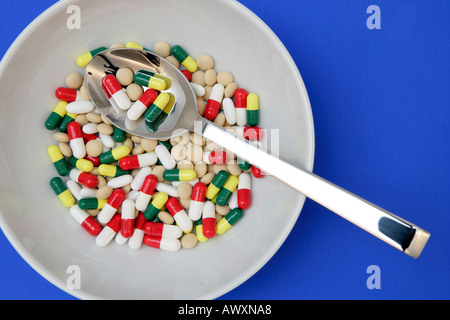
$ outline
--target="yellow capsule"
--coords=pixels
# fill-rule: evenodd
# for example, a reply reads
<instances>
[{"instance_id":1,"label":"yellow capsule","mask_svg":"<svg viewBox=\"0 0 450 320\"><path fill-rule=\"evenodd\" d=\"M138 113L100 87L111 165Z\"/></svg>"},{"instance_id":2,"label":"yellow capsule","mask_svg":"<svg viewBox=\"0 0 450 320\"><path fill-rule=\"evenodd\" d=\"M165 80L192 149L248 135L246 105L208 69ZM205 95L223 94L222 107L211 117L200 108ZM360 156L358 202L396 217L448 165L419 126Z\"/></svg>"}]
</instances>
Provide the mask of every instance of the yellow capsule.
<instances>
[{"instance_id":1,"label":"yellow capsule","mask_svg":"<svg viewBox=\"0 0 450 320\"><path fill-rule=\"evenodd\" d=\"M112 149L112 155L115 160L118 160L130 154L131 151L129 147L125 145L122 145L122 146Z\"/></svg>"},{"instance_id":2,"label":"yellow capsule","mask_svg":"<svg viewBox=\"0 0 450 320\"><path fill-rule=\"evenodd\" d=\"M117 169L116 166L111 165L107 164L101 164L98 168L98 173L101 175L111 177L115 177Z\"/></svg>"},{"instance_id":3,"label":"yellow capsule","mask_svg":"<svg viewBox=\"0 0 450 320\"><path fill-rule=\"evenodd\" d=\"M167 93L163 92L159 94L153 103L156 106L160 109L163 110L170 100L170 96Z\"/></svg>"},{"instance_id":4,"label":"yellow capsule","mask_svg":"<svg viewBox=\"0 0 450 320\"><path fill-rule=\"evenodd\" d=\"M141 50L145 48L140 45L136 43L132 42L127 42L129 43L126 43L125 47L128 48L132 48L139 49Z\"/></svg>"},{"instance_id":5,"label":"yellow capsule","mask_svg":"<svg viewBox=\"0 0 450 320\"><path fill-rule=\"evenodd\" d=\"M209 239L205 237L203 233L203 227L201 223L198 224L196 224L196 232L197 238L199 242L205 242ZM201 220L199 221L201 222Z\"/></svg>"},{"instance_id":6,"label":"yellow capsule","mask_svg":"<svg viewBox=\"0 0 450 320\"><path fill-rule=\"evenodd\" d=\"M152 201L151 203L155 208L160 209L164 206L168 199L168 194L164 192L159 192Z\"/></svg>"},{"instance_id":7,"label":"yellow capsule","mask_svg":"<svg viewBox=\"0 0 450 320\"><path fill-rule=\"evenodd\" d=\"M237 176L231 175L230 175L223 187L224 188L232 192L234 192L234 191L238 185L239 181L239 179Z\"/></svg>"},{"instance_id":8,"label":"yellow capsule","mask_svg":"<svg viewBox=\"0 0 450 320\"><path fill-rule=\"evenodd\" d=\"M247 110L251 111L255 110L259 110L259 100L258 95L254 93L250 93L247 97Z\"/></svg>"},{"instance_id":9,"label":"yellow capsule","mask_svg":"<svg viewBox=\"0 0 450 320\"><path fill-rule=\"evenodd\" d=\"M87 52L77 57L76 62L80 67L86 67L95 55L102 51L106 50L106 48L104 47L100 47L96 49L89 52Z\"/></svg>"},{"instance_id":10,"label":"yellow capsule","mask_svg":"<svg viewBox=\"0 0 450 320\"><path fill-rule=\"evenodd\" d=\"M206 198L210 199L215 201L215 199L220 190L221 189L212 184L210 184L207 189L206 194Z\"/></svg>"},{"instance_id":11,"label":"yellow capsule","mask_svg":"<svg viewBox=\"0 0 450 320\"><path fill-rule=\"evenodd\" d=\"M225 218L224 216L216 225L216 233L218 234L222 234L229 230L231 227L231 225Z\"/></svg>"},{"instance_id":12,"label":"yellow capsule","mask_svg":"<svg viewBox=\"0 0 450 320\"><path fill-rule=\"evenodd\" d=\"M90 172L93 170L94 166L92 162L88 160L84 159L78 159L76 163L76 168L82 171L86 172Z\"/></svg>"},{"instance_id":13,"label":"yellow capsule","mask_svg":"<svg viewBox=\"0 0 450 320\"><path fill-rule=\"evenodd\" d=\"M75 204L75 200L73 196L68 189L63 192L59 194L58 193L58 197L63 204L65 206L69 208L73 206Z\"/></svg>"},{"instance_id":14,"label":"yellow capsule","mask_svg":"<svg viewBox=\"0 0 450 320\"><path fill-rule=\"evenodd\" d=\"M48 147L48 153L52 162L54 163L64 158L59 148L55 145L52 145Z\"/></svg>"},{"instance_id":15,"label":"yellow capsule","mask_svg":"<svg viewBox=\"0 0 450 320\"><path fill-rule=\"evenodd\" d=\"M197 63L196 62L192 57L188 56L182 63L182 64L188 71L192 73L197 71L198 67Z\"/></svg>"},{"instance_id":16,"label":"yellow capsule","mask_svg":"<svg viewBox=\"0 0 450 320\"><path fill-rule=\"evenodd\" d=\"M63 117L66 115L66 107L68 103L69 102L64 101L60 101L55 107L52 111Z\"/></svg>"}]
</instances>

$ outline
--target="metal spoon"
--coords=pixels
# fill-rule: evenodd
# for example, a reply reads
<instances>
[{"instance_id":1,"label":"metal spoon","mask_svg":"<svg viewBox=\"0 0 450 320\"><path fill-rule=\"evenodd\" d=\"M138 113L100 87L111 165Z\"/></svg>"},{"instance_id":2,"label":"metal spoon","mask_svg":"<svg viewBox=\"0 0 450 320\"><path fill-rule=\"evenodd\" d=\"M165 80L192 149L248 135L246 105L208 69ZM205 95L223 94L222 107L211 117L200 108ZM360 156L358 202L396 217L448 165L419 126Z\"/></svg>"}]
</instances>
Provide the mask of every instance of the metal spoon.
<instances>
[{"instance_id":1,"label":"metal spoon","mask_svg":"<svg viewBox=\"0 0 450 320\"><path fill-rule=\"evenodd\" d=\"M266 173L272 175L301 193L382 240L410 256L416 258L420 255L429 237L430 233L407 221L301 168L295 167L249 142L227 131L221 127L205 119L199 114L195 95L188 81L178 68L159 56L148 51L124 48L117 48L104 51L96 55L87 66L85 76L85 83L88 94L96 107L108 120L121 129L138 136L151 139L168 139L183 133L187 130L196 132L257 167ZM175 104L169 115L155 132L149 132L143 119L132 121L127 118L126 113L113 107L105 95L101 86L103 77L108 74L115 74L120 67L128 67L135 73L142 69L151 71L168 77L173 81L167 91L172 94L175 99Z\"/></svg>"}]
</instances>

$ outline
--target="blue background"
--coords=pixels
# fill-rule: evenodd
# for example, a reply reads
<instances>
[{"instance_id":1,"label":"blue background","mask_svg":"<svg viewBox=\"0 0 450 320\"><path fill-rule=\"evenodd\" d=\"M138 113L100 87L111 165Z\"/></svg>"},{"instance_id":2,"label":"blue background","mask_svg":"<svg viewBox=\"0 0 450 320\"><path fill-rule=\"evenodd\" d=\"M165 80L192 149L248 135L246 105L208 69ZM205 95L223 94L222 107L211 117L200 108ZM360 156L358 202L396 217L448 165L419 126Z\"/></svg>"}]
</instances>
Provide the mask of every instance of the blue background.
<instances>
[{"instance_id":1,"label":"blue background","mask_svg":"<svg viewBox=\"0 0 450 320\"><path fill-rule=\"evenodd\" d=\"M450 124L450 1L424 0L401 1L397 0L319 0L315 1L297 0L242 0L241 2L262 19L282 41L298 66L309 94L315 123L316 145L314 173L430 231L431 237L421 257L415 260L400 252L308 199L298 221L283 246L263 268L245 283L220 298L223 299L450 299L450 182ZM0 299L75 299L48 282L31 268L15 251L0 232ZM1 58L19 34L34 18L57 1L45 0L33 1L1 0L0 5L0 54ZM381 30L368 30L366 8L373 3L381 8ZM368 290L366 283L369 274L365 272L371 264L379 266L381 273L381 289Z\"/></svg>"}]
</instances>

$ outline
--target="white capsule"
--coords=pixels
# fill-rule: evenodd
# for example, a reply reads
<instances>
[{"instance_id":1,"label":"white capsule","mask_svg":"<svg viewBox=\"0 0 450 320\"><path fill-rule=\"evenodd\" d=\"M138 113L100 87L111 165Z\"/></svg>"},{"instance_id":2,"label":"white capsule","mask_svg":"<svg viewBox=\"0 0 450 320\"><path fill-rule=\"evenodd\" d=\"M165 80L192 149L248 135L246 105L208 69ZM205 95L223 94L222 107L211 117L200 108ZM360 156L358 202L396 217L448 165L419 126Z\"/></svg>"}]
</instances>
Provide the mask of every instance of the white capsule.
<instances>
[{"instance_id":1,"label":"white capsule","mask_svg":"<svg viewBox=\"0 0 450 320\"><path fill-rule=\"evenodd\" d=\"M233 125L236 123L237 119L236 109L234 103L232 99L227 97L223 99L222 106L226 121L228 123L231 125Z\"/></svg>"},{"instance_id":2,"label":"white capsule","mask_svg":"<svg viewBox=\"0 0 450 320\"><path fill-rule=\"evenodd\" d=\"M82 198L96 198L96 195L98 190L99 189L95 188L82 187L80 191L80 194Z\"/></svg>"},{"instance_id":3,"label":"white capsule","mask_svg":"<svg viewBox=\"0 0 450 320\"><path fill-rule=\"evenodd\" d=\"M238 208L238 194L236 189L232 194L229 200L228 205L231 210ZM240 180L240 175L239 178Z\"/></svg>"},{"instance_id":4,"label":"white capsule","mask_svg":"<svg viewBox=\"0 0 450 320\"><path fill-rule=\"evenodd\" d=\"M134 201L129 199L125 199L122 204L122 208L121 217L123 219L134 219L135 217L135 203Z\"/></svg>"},{"instance_id":5,"label":"white capsule","mask_svg":"<svg viewBox=\"0 0 450 320\"><path fill-rule=\"evenodd\" d=\"M222 103L223 98L225 89L223 85L219 83L217 83L212 87L211 92L209 98L209 99Z\"/></svg>"},{"instance_id":6,"label":"white capsule","mask_svg":"<svg viewBox=\"0 0 450 320\"><path fill-rule=\"evenodd\" d=\"M79 114L92 112L95 108L94 104L91 101L87 100L79 100L72 102L68 103L66 107L66 111L69 113Z\"/></svg>"},{"instance_id":7,"label":"white capsule","mask_svg":"<svg viewBox=\"0 0 450 320\"><path fill-rule=\"evenodd\" d=\"M97 246L102 247L106 247L116 235L118 232L107 226L105 226L102 230L97 236L95 241Z\"/></svg>"},{"instance_id":8,"label":"white capsule","mask_svg":"<svg viewBox=\"0 0 450 320\"><path fill-rule=\"evenodd\" d=\"M173 217L178 226L185 232L189 232L191 231L193 227L193 223L191 219L189 217L185 210L180 210L182 211L178 211Z\"/></svg>"},{"instance_id":9,"label":"white capsule","mask_svg":"<svg viewBox=\"0 0 450 320\"><path fill-rule=\"evenodd\" d=\"M247 123L247 112L246 108L236 108L236 124L239 126L245 126Z\"/></svg>"},{"instance_id":10,"label":"white capsule","mask_svg":"<svg viewBox=\"0 0 450 320\"><path fill-rule=\"evenodd\" d=\"M181 243L180 240L176 239L166 238L161 238L160 241L160 249L170 251L179 251L181 247Z\"/></svg>"},{"instance_id":11,"label":"white capsule","mask_svg":"<svg viewBox=\"0 0 450 320\"><path fill-rule=\"evenodd\" d=\"M83 198L80 192L82 188L76 181L69 179L71 180L67 180L66 185L69 190L75 198L77 200L81 200L79 199Z\"/></svg>"},{"instance_id":12,"label":"white capsule","mask_svg":"<svg viewBox=\"0 0 450 320\"><path fill-rule=\"evenodd\" d=\"M107 185L115 189L123 187L129 184L133 181L133 176L129 174L130 175L124 175L114 178L107 182Z\"/></svg>"},{"instance_id":13,"label":"white capsule","mask_svg":"<svg viewBox=\"0 0 450 320\"><path fill-rule=\"evenodd\" d=\"M128 244L130 248L135 250L139 249L142 245L143 239L145 234L143 230L135 228L133 235L129 238Z\"/></svg>"},{"instance_id":14,"label":"white capsule","mask_svg":"<svg viewBox=\"0 0 450 320\"><path fill-rule=\"evenodd\" d=\"M117 211L118 210L110 205L111 204L106 203L97 216L97 221L103 226L105 226L112 218Z\"/></svg>"},{"instance_id":15,"label":"white capsule","mask_svg":"<svg viewBox=\"0 0 450 320\"><path fill-rule=\"evenodd\" d=\"M131 101L127 94L126 93L125 89L122 88L122 89L118 91L111 96L111 99L113 99L115 103L120 109L124 110L128 110L131 106Z\"/></svg>"},{"instance_id":16,"label":"white capsule","mask_svg":"<svg viewBox=\"0 0 450 320\"><path fill-rule=\"evenodd\" d=\"M139 211L145 211L147 208L149 204L152 197L152 195L149 195L141 191L139 191L137 196L136 199L136 209Z\"/></svg>"},{"instance_id":17,"label":"white capsule","mask_svg":"<svg viewBox=\"0 0 450 320\"><path fill-rule=\"evenodd\" d=\"M182 231L180 227L176 225L170 225L164 224L162 234L161 233L162 238L165 238L176 239L181 237L183 232Z\"/></svg>"},{"instance_id":18,"label":"white capsule","mask_svg":"<svg viewBox=\"0 0 450 320\"><path fill-rule=\"evenodd\" d=\"M166 183L160 182L159 181L156 187L156 190L160 192L164 192L168 194L169 196L174 197L178 197L178 193L177 188L173 186Z\"/></svg>"},{"instance_id":19,"label":"white capsule","mask_svg":"<svg viewBox=\"0 0 450 320\"><path fill-rule=\"evenodd\" d=\"M176 164L176 163L166 146L162 145L158 145L155 149L155 152L158 158L162 164L165 168L166 169L171 169L175 168Z\"/></svg>"},{"instance_id":20,"label":"white capsule","mask_svg":"<svg viewBox=\"0 0 450 320\"><path fill-rule=\"evenodd\" d=\"M156 164L158 160L158 158L155 152L149 152L145 153L137 155L138 160L140 169L141 168L146 167Z\"/></svg>"},{"instance_id":21,"label":"white capsule","mask_svg":"<svg viewBox=\"0 0 450 320\"><path fill-rule=\"evenodd\" d=\"M139 100L138 100L133 103L133 105L128 109L127 114L127 116L129 119L134 121L139 119L145 112L147 110L147 106L144 103Z\"/></svg>"},{"instance_id":22,"label":"white capsule","mask_svg":"<svg viewBox=\"0 0 450 320\"><path fill-rule=\"evenodd\" d=\"M81 209L78 205L73 205L69 210L70 215L79 223L77 224L82 224L89 215L86 211Z\"/></svg>"},{"instance_id":23,"label":"white capsule","mask_svg":"<svg viewBox=\"0 0 450 320\"><path fill-rule=\"evenodd\" d=\"M202 213L202 219L209 218L215 218L215 204L211 201L205 201Z\"/></svg>"},{"instance_id":24,"label":"white capsule","mask_svg":"<svg viewBox=\"0 0 450 320\"><path fill-rule=\"evenodd\" d=\"M81 136L80 138L77 138L70 140L69 145L72 150L73 156L76 158L80 159L85 157L86 155L86 150L84 140Z\"/></svg>"},{"instance_id":25,"label":"white capsule","mask_svg":"<svg viewBox=\"0 0 450 320\"><path fill-rule=\"evenodd\" d=\"M115 237L115 243L119 245L123 245L127 242L129 238L126 238L122 236L121 232L118 232Z\"/></svg>"},{"instance_id":26,"label":"white capsule","mask_svg":"<svg viewBox=\"0 0 450 320\"><path fill-rule=\"evenodd\" d=\"M195 95L198 97L202 97L204 96L206 91L204 87L198 84L194 83L191 82L190 84L193 90Z\"/></svg>"},{"instance_id":27,"label":"white capsule","mask_svg":"<svg viewBox=\"0 0 450 320\"><path fill-rule=\"evenodd\" d=\"M133 181L132 182L130 185L132 190L139 190L141 187L147 175L151 174L152 173L152 169L149 167L144 167L139 170L139 171L134 177Z\"/></svg>"},{"instance_id":28,"label":"white capsule","mask_svg":"<svg viewBox=\"0 0 450 320\"><path fill-rule=\"evenodd\" d=\"M204 202L196 201L197 200L192 200L190 201L189 214L189 218L194 221L196 221L200 219L202 215L204 204Z\"/></svg>"}]
</instances>

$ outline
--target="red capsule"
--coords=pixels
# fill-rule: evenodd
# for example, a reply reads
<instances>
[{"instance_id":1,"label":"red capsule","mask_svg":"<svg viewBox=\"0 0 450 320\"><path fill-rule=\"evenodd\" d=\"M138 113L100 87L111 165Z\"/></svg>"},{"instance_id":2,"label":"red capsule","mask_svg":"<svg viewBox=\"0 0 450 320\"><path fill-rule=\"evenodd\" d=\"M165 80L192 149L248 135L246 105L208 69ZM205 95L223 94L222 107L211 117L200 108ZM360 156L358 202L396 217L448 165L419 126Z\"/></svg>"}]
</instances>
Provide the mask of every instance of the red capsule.
<instances>
[{"instance_id":1,"label":"red capsule","mask_svg":"<svg viewBox=\"0 0 450 320\"><path fill-rule=\"evenodd\" d=\"M135 219L135 208L134 201L130 199L125 199L122 204L121 223L121 235L125 238L129 238L133 235L134 231Z\"/></svg>"},{"instance_id":2,"label":"red capsule","mask_svg":"<svg viewBox=\"0 0 450 320\"><path fill-rule=\"evenodd\" d=\"M145 223L143 230L147 235L150 235L162 237L164 227L164 223L150 222L150 221Z\"/></svg>"},{"instance_id":3,"label":"red capsule","mask_svg":"<svg viewBox=\"0 0 450 320\"><path fill-rule=\"evenodd\" d=\"M262 178L265 174L262 170L252 165L251 169L252 171L252 175L256 178Z\"/></svg>"},{"instance_id":4,"label":"red capsule","mask_svg":"<svg viewBox=\"0 0 450 320\"><path fill-rule=\"evenodd\" d=\"M263 135L263 131L261 128L257 127L245 127L243 130L243 137L248 140L256 141L260 141L262 139Z\"/></svg>"},{"instance_id":5,"label":"red capsule","mask_svg":"<svg viewBox=\"0 0 450 320\"><path fill-rule=\"evenodd\" d=\"M119 231L121 227L121 215L119 214L115 214L112 218L107 224L106 227L108 227L112 229L115 233L119 232Z\"/></svg>"},{"instance_id":6,"label":"red capsule","mask_svg":"<svg viewBox=\"0 0 450 320\"><path fill-rule=\"evenodd\" d=\"M82 227L91 235L96 236L101 232L102 228L102 227L92 216L88 216L81 224Z\"/></svg>"},{"instance_id":7,"label":"red capsule","mask_svg":"<svg viewBox=\"0 0 450 320\"><path fill-rule=\"evenodd\" d=\"M158 95L157 91L153 89L148 89L139 97L138 101L142 102L147 108L154 102Z\"/></svg>"},{"instance_id":8,"label":"red capsule","mask_svg":"<svg viewBox=\"0 0 450 320\"><path fill-rule=\"evenodd\" d=\"M55 95L57 99L68 102L73 102L77 100L79 94L77 90L69 88L60 87L55 91Z\"/></svg>"},{"instance_id":9,"label":"red capsule","mask_svg":"<svg viewBox=\"0 0 450 320\"><path fill-rule=\"evenodd\" d=\"M181 71L187 79L189 81L191 81L192 75L188 70L183 70Z\"/></svg>"},{"instance_id":10,"label":"red capsule","mask_svg":"<svg viewBox=\"0 0 450 320\"><path fill-rule=\"evenodd\" d=\"M145 225L148 221L145 217L144 213L139 213L137 217L136 218L135 225L135 229L143 230Z\"/></svg>"},{"instance_id":11,"label":"red capsule","mask_svg":"<svg viewBox=\"0 0 450 320\"><path fill-rule=\"evenodd\" d=\"M140 191L148 195L153 195L154 192L158 183L158 179L155 175L151 174L149 175L147 175L140 189Z\"/></svg>"},{"instance_id":12,"label":"red capsule","mask_svg":"<svg viewBox=\"0 0 450 320\"><path fill-rule=\"evenodd\" d=\"M205 198L207 187L204 183L200 182L198 182L194 185L191 198L192 201L204 202L205 200Z\"/></svg>"},{"instance_id":13,"label":"red capsule","mask_svg":"<svg viewBox=\"0 0 450 320\"><path fill-rule=\"evenodd\" d=\"M67 126L67 131L69 138L69 140L72 140L82 138L84 139L82 129L79 123L75 121L71 121Z\"/></svg>"},{"instance_id":14,"label":"red capsule","mask_svg":"<svg viewBox=\"0 0 450 320\"><path fill-rule=\"evenodd\" d=\"M235 91L234 98L235 108L247 108L247 98L248 94L246 90L244 89L238 89Z\"/></svg>"},{"instance_id":15,"label":"red capsule","mask_svg":"<svg viewBox=\"0 0 450 320\"><path fill-rule=\"evenodd\" d=\"M114 75L107 75L103 78L102 82L103 88L105 88L109 94L111 96L112 96L116 93L122 90L123 88L117 79Z\"/></svg>"},{"instance_id":16,"label":"red capsule","mask_svg":"<svg viewBox=\"0 0 450 320\"><path fill-rule=\"evenodd\" d=\"M87 155L83 158L93 163L94 167L96 167L100 166L101 163L100 162L99 157L94 157Z\"/></svg>"},{"instance_id":17,"label":"red capsule","mask_svg":"<svg viewBox=\"0 0 450 320\"><path fill-rule=\"evenodd\" d=\"M89 188L93 188L97 187L98 183L98 178L95 176L87 172L81 172L79 176L78 177L78 182L85 186Z\"/></svg>"},{"instance_id":18,"label":"red capsule","mask_svg":"<svg viewBox=\"0 0 450 320\"><path fill-rule=\"evenodd\" d=\"M206 162L208 164L226 164L227 160L227 153L224 151L209 151L211 152L207 152L204 154L203 161Z\"/></svg>"},{"instance_id":19,"label":"red capsule","mask_svg":"<svg viewBox=\"0 0 450 320\"><path fill-rule=\"evenodd\" d=\"M83 132L82 135L83 133L84 142L86 143L92 140L94 140L98 139L98 136L95 134L90 134Z\"/></svg>"},{"instance_id":20,"label":"red capsule","mask_svg":"<svg viewBox=\"0 0 450 320\"><path fill-rule=\"evenodd\" d=\"M126 194L124 190L120 189L115 189L109 198L107 202L110 206L116 209L118 209L125 199L126 198Z\"/></svg>"}]
</instances>

